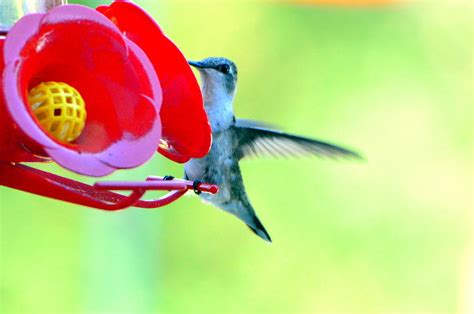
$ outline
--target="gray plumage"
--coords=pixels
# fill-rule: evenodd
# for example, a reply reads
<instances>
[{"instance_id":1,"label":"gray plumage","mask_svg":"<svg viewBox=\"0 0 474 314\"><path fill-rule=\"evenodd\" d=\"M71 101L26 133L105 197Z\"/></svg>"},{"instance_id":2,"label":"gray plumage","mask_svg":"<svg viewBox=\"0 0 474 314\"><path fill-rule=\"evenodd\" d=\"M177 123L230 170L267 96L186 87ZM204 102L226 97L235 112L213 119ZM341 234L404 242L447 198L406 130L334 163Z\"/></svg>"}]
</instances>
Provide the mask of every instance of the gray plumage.
<instances>
[{"instance_id":1,"label":"gray plumage","mask_svg":"<svg viewBox=\"0 0 474 314\"><path fill-rule=\"evenodd\" d=\"M253 121L236 119L233 112L233 101L237 84L237 68L233 62L225 58L208 58L198 62L189 61L190 64L198 69L201 75L201 82L205 108L212 128L213 142L209 153L204 158L192 159L185 164L185 173L187 178L191 180L199 180L219 185L220 191L215 195L201 194L202 199L234 215L246 223L248 227L264 240L271 242L271 238L258 218L250 202L246 193L239 165L241 159L248 156L258 156L264 154L283 156L311 154L320 156L360 158L357 153L335 145L320 141L275 130L262 123Z\"/></svg>"}]
</instances>

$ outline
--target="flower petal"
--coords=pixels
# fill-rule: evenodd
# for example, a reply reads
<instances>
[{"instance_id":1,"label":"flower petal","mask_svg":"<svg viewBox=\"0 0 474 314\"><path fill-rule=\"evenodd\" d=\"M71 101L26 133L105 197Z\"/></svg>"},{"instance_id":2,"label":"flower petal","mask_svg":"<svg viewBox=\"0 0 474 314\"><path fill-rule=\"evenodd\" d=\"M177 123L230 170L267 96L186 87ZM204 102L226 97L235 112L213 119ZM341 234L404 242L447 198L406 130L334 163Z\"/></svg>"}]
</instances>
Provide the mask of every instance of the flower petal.
<instances>
[{"instance_id":1,"label":"flower petal","mask_svg":"<svg viewBox=\"0 0 474 314\"><path fill-rule=\"evenodd\" d=\"M203 105L202 97L199 86L195 77L185 58L176 46L165 36L160 28L148 14L135 4L125 1L116 1L108 7L103 6L96 8L114 22L124 34L142 48L152 62L160 80L163 91L163 105L160 113L163 126L163 138L169 146L167 157L179 162L191 158L200 158L208 153L211 143L211 129ZM160 147L160 152L168 149Z\"/></svg>"},{"instance_id":2,"label":"flower petal","mask_svg":"<svg viewBox=\"0 0 474 314\"><path fill-rule=\"evenodd\" d=\"M142 96L142 102L136 106L137 115L141 121L134 122L138 124L145 122L148 124L152 123L150 131L146 134L137 138L131 134L127 134L119 141L113 144L102 152L97 154L98 160L110 166L117 168L131 168L136 167L142 164L153 156L154 152L150 147L156 147L156 143L159 143L161 135L161 123L157 117L154 104L150 97Z\"/></svg>"},{"instance_id":3,"label":"flower petal","mask_svg":"<svg viewBox=\"0 0 474 314\"><path fill-rule=\"evenodd\" d=\"M4 62L9 63L21 57L21 51L27 44L37 33L43 14L30 14L23 17L21 23L17 23L12 27L8 33L8 37L12 39L5 42L5 45L3 53L4 57Z\"/></svg>"},{"instance_id":4,"label":"flower petal","mask_svg":"<svg viewBox=\"0 0 474 314\"><path fill-rule=\"evenodd\" d=\"M66 5L54 9L43 15L34 15L35 19L21 18L14 27L14 32L8 34L5 45L5 54L10 58L3 72L3 89L7 108L17 126L30 139L38 153L46 153L60 164L71 170L85 175L100 176L110 173L117 168L129 168L138 166L150 158L156 150L161 136L161 126L159 114L162 96L159 80L148 57L138 46L123 36L115 25L99 13L86 7L75 5ZM40 83L49 81L65 82L77 89L85 101L87 113L86 125L82 133L74 143L66 144L58 141L41 128L27 101L27 91ZM37 26L36 33L30 31L33 24Z\"/></svg>"},{"instance_id":5,"label":"flower petal","mask_svg":"<svg viewBox=\"0 0 474 314\"><path fill-rule=\"evenodd\" d=\"M90 176L98 177L107 175L113 172L117 168L111 167L98 160L95 154L81 154L80 159L77 158L77 152L73 150L67 149L63 149L59 147L53 148L46 148L45 150L49 155L53 157L54 161L65 168L73 171L80 174Z\"/></svg>"},{"instance_id":6,"label":"flower petal","mask_svg":"<svg viewBox=\"0 0 474 314\"><path fill-rule=\"evenodd\" d=\"M44 17L41 22L42 26L53 26L59 24L84 21L97 25L95 26L100 25L113 31L118 35L119 34L118 29L110 20L104 19L101 14L93 10L88 7L80 5L71 4L69 5L63 5L57 6L48 11L48 13L44 15ZM117 35L117 39L124 39Z\"/></svg>"}]
</instances>

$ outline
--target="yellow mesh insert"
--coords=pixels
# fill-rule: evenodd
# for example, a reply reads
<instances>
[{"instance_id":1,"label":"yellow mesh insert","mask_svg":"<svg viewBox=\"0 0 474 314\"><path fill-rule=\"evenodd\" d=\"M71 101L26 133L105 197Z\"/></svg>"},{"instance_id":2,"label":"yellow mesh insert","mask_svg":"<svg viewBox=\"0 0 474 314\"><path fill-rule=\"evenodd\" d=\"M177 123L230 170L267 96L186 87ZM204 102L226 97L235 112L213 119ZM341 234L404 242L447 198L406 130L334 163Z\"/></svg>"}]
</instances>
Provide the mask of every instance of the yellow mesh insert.
<instances>
[{"instance_id":1,"label":"yellow mesh insert","mask_svg":"<svg viewBox=\"0 0 474 314\"><path fill-rule=\"evenodd\" d=\"M43 128L46 132L58 140L64 142L71 142L79 137L84 128L87 114L84 101L78 91L66 83L52 82L44 82L31 89L28 95L28 100L33 112Z\"/></svg>"}]
</instances>

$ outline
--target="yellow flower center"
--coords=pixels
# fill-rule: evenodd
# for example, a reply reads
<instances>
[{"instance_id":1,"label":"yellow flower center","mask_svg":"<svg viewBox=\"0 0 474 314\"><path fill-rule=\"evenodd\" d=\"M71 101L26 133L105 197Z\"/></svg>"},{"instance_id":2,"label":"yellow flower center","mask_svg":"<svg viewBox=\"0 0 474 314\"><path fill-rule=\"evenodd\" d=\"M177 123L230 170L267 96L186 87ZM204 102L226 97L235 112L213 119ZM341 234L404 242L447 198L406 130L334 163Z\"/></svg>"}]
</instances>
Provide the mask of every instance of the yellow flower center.
<instances>
[{"instance_id":1,"label":"yellow flower center","mask_svg":"<svg viewBox=\"0 0 474 314\"><path fill-rule=\"evenodd\" d=\"M53 137L62 142L72 142L80 136L84 128L87 114L85 107L85 102L77 90L66 83L49 81L41 83L29 91L28 101L34 114L45 131Z\"/></svg>"}]
</instances>

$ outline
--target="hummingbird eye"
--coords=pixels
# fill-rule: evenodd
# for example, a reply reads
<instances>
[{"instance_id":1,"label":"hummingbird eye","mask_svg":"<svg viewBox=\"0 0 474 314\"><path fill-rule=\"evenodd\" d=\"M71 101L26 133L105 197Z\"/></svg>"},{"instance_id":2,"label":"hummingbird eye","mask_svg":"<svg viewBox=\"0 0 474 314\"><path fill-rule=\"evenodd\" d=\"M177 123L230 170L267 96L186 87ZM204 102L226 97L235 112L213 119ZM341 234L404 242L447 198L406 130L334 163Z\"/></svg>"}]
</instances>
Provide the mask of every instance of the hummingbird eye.
<instances>
[{"instance_id":1,"label":"hummingbird eye","mask_svg":"<svg viewBox=\"0 0 474 314\"><path fill-rule=\"evenodd\" d=\"M223 65L219 65L217 68L218 71L224 74L228 74L230 71L230 66L227 64L221 64Z\"/></svg>"}]
</instances>

